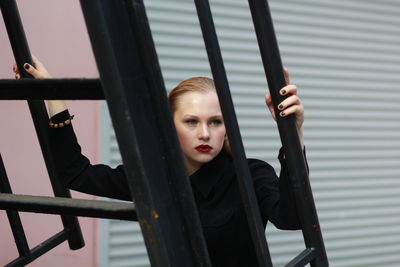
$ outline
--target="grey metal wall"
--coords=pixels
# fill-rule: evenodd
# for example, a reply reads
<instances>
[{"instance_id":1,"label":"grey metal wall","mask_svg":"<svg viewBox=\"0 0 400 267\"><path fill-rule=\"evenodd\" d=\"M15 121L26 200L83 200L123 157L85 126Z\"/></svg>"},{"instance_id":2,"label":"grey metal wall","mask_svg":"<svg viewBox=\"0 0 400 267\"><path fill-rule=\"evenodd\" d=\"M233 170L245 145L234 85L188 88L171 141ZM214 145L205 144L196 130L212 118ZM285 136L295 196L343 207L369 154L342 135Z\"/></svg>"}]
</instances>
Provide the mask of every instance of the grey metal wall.
<instances>
[{"instance_id":1,"label":"grey metal wall","mask_svg":"<svg viewBox=\"0 0 400 267\"><path fill-rule=\"evenodd\" d=\"M397 0L367 1L348 0L332 1L304 0L275 0L270 2L284 64L292 73L292 81L298 85L306 110L305 134L308 158L311 171L310 177L331 266L398 266L400 262L400 59L400 4ZM260 158L272 163L279 172L276 157L280 145L276 128L267 111L263 101L266 85L247 2L243 0L215 0L211 2L217 28L248 157ZM171 89L180 81L191 76L210 75L208 63L192 1L182 0L146 0L146 4L167 88ZM102 266L148 266L145 249L142 244L139 226L115 221L103 221L101 230L102 240ZM274 230L273 226L268 226L267 236L274 264L281 267L303 249L301 233ZM103 145L105 161L113 165L119 163L119 155L108 117L104 116Z\"/></svg>"}]
</instances>

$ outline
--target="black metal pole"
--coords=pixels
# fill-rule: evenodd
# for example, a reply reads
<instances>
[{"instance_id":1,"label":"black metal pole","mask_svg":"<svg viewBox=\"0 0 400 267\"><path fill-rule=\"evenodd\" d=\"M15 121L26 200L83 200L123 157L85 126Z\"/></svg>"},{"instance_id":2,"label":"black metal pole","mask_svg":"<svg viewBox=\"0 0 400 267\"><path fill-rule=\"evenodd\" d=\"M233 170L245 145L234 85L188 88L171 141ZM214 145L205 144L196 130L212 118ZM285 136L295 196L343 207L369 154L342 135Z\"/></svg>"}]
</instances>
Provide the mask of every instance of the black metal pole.
<instances>
[{"instance_id":1,"label":"black metal pole","mask_svg":"<svg viewBox=\"0 0 400 267\"><path fill-rule=\"evenodd\" d=\"M49 214L58 214L79 216L86 217L104 218L113 219L136 221L137 219L135 207L134 203L128 203L112 201L77 199L54 197L24 195L20 195L5 193L0 193L0 209L13 210Z\"/></svg>"},{"instance_id":2,"label":"black metal pole","mask_svg":"<svg viewBox=\"0 0 400 267\"><path fill-rule=\"evenodd\" d=\"M211 266L211 262L209 257L205 239L203 234L202 227L188 177L183 162L182 153L179 147L179 143L171 114L169 111L169 105L167 98L166 90L159 63L144 5L142 0L136 0L133 5L133 1L129 1L130 15L131 26L137 34L138 48L141 55L141 61L145 71L149 88L149 92L154 103L155 114L160 133L164 141L166 161L169 163L170 178L175 188L175 196L180 200L178 201L183 217L184 226L188 233L192 252L195 258L196 266Z\"/></svg>"},{"instance_id":3,"label":"black metal pole","mask_svg":"<svg viewBox=\"0 0 400 267\"><path fill-rule=\"evenodd\" d=\"M10 210L6 211L8 218L13 234L16 245L20 256L24 256L29 254L29 246L27 242L26 236L18 212ZM5 193L12 193L12 191L7 175L4 164L0 153L0 192Z\"/></svg>"},{"instance_id":4,"label":"black metal pole","mask_svg":"<svg viewBox=\"0 0 400 267\"><path fill-rule=\"evenodd\" d=\"M0 1L0 6L5 24L16 62L20 71L22 78L33 78L23 70L23 64L27 62L32 65L32 59L15 0ZM49 129L48 122L49 120L44 102L42 101L30 100L28 103L38 138L53 190L56 196L63 197L71 197L69 192L66 188L62 186L57 177L57 172L52 157L50 147L48 140L48 133ZM84 247L84 241L78 221L76 217L66 216L61 215L61 218L64 226L67 231L69 245L71 249L78 249Z\"/></svg>"},{"instance_id":5,"label":"black metal pole","mask_svg":"<svg viewBox=\"0 0 400 267\"><path fill-rule=\"evenodd\" d=\"M311 266L328 266L328 262L318 218L308 176L308 172L298 134L294 116L284 117L276 116L279 131L285 154L287 158L289 175L292 187L295 197L298 214L301 221L305 243L307 248L315 248L315 259L311 261ZM275 108L275 113L279 114L277 106L284 98L278 93L280 89L286 85L279 49L267 0L249 0L249 3L258 40L259 47L270 91Z\"/></svg>"},{"instance_id":6,"label":"black metal pole","mask_svg":"<svg viewBox=\"0 0 400 267\"><path fill-rule=\"evenodd\" d=\"M143 65L144 56L140 47L142 41L138 41L138 35L142 34L143 29L131 25L137 19L131 20L131 5L136 6L138 1L120 0L110 1L106 0L90 1L80 0L99 72L123 161L128 183L132 198L135 202L137 213L151 264L155 266L187 267L194 266L208 266L206 259L199 260L198 256L193 254L191 238L195 238L195 234L188 233L190 228L186 227L181 200L176 193L177 188L170 175L179 170L171 170L174 166L168 161L170 157L164 134L160 133L159 112L166 113L170 111L163 108L164 104L156 107L157 103L153 98L153 90L149 84L152 77L145 69ZM190 194L190 187L186 186L182 193ZM179 146L170 149L180 151ZM197 232L203 230L198 227ZM183 178L183 173L178 176ZM138 22L144 27L144 23Z\"/></svg>"},{"instance_id":7,"label":"black metal pole","mask_svg":"<svg viewBox=\"0 0 400 267\"><path fill-rule=\"evenodd\" d=\"M215 82L220 103L227 131L228 138L233 152L233 159L237 175L241 195L245 208L247 218L251 234L256 251L259 266L272 266L271 260L265 236L265 232L262 224L260 212L254 190L254 187L248 166L237 120L224 66L211 12L208 0L195 0L198 15L204 39L213 76Z\"/></svg>"}]
</instances>

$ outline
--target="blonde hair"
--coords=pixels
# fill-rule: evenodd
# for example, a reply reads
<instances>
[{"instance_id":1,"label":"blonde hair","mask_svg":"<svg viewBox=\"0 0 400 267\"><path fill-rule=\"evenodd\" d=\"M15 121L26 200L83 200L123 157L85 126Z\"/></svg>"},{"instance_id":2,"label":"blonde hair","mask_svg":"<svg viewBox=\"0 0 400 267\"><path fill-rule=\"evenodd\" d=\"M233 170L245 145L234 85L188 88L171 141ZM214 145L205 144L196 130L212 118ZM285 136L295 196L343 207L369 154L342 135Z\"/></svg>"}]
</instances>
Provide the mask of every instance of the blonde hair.
<instances>
[{"instance_id":1,"label":"blonde hair","mask_svg":"<svg viewBox=\"0 0 400 267\"><path fill-rule=\"evenodd\" d=\"M193 92L205 93L212 92L216 92L216 88L213 79L205 77L192 77L181 82L173 89L172 89L168 95L169 104L173 115L178 107L179 99L182 95ZM223 145L223 149L228 155L232 154L228 139L226 136Z\"/></svg>"}]
</instances>

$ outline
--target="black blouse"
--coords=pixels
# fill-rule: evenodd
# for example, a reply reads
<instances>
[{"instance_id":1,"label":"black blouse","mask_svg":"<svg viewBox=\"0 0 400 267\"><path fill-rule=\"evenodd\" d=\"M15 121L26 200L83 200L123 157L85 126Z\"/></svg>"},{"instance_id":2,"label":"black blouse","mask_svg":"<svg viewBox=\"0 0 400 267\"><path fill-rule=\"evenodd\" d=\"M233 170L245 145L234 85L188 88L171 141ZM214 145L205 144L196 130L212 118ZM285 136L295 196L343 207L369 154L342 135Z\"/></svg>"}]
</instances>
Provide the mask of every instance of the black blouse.
<instances>
[{"instance_id":1,"label":"black blouse","mask_svg":"<svg viewBox=\"0 0 400 267\"><path fill-rule=\"evenodd\" d=\"M256 256L247 222L231 157L222 152L218 156L191 175L190 179L211 260L214 267L240 267L257 266ZM81 154L81 149L78 143L71 124L63 128L51 129L51 140L54 150L55 162L61 178L67 187L79 191L95 195L126 200L131 200L123 166L121 165L114 169L102 164L92 165L86 157ZM264 226L270 221L279 229L295 230L300 228L292 194L289 187L286 161L280 152L279 158L281 165L281 171L279 180L272 166L263 161L255 159L248 159L249 166ZM54 123L60 122L70 118L67 110L52 117Z\"/></svg>"}]
</instances>

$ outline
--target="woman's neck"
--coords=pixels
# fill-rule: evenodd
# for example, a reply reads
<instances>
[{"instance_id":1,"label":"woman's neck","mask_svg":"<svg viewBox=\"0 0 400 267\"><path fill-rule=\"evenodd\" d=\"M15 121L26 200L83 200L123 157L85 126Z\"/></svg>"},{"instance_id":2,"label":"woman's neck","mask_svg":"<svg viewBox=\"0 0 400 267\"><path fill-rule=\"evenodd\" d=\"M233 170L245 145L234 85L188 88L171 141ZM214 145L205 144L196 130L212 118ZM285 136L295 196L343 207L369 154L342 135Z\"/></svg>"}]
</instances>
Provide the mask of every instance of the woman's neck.
<instances>
[{"instance_id":1,"label":"woman's neck","mask_svg":"<svg viewBox=\"0 0 400 267\"><path fill-rule=\"evenodd\" d=\"M191 162L187 159L185 157L184 162L188 176L190 176L196 172L196 171L200 169L203 164L201 163L195 162Z\"/></svg>"}]
</instances>

